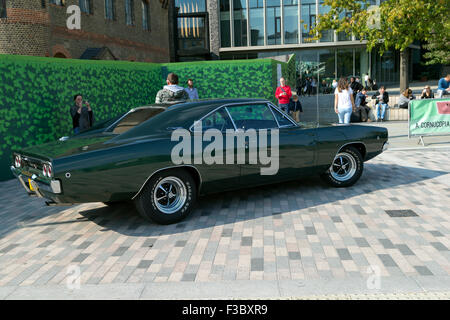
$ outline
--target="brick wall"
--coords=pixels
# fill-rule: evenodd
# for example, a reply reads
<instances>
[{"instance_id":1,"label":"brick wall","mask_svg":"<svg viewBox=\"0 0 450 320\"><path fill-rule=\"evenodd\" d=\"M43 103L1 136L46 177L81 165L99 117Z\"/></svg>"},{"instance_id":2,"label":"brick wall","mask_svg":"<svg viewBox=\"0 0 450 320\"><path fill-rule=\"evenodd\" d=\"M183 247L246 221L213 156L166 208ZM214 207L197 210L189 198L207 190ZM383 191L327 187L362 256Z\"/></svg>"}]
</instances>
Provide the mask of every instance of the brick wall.
<instances>
[{"instance_id":1,"label":"brick wall","mask_svg":"<svg viewBox=\"0 0 450 320\"><path fill-rule=\"evenodd\" d=\"M108 47L117 59L150 62L169 62L169 46L167 9L162 8L160 2L148 0L149 8L149 20L150 30L143 30L142 15L142 0L133 0L135 22L133 26L127 26L125 20L125 0L116 0L115 19L110 21L105 18L105 0L94 0L92 14L81 13L81 30L70 30L66 29L67 7L73 4L78 5L79 0L65 0L65 6L49 4L49 0L46 0L46 8L42 9L41 0L7 0L7 19L0 19L0 53L45 56L61 56L77 58L89 47Z\"/></svg>"},{"instance_id":2,"label":"brick wall","mask_svg":"<svg viewBox=\"0 0 450 320\"><path fill-rule=\"evenodd\" d=\"M13 54L36 55L45 56L48 52L50 35L49 30L49 16L46 9L42 8L40 0L17 0L13 1L6 1L6 6L7 18L0 18L0 53L7 54Z\"/></svg>"}]
</instances>

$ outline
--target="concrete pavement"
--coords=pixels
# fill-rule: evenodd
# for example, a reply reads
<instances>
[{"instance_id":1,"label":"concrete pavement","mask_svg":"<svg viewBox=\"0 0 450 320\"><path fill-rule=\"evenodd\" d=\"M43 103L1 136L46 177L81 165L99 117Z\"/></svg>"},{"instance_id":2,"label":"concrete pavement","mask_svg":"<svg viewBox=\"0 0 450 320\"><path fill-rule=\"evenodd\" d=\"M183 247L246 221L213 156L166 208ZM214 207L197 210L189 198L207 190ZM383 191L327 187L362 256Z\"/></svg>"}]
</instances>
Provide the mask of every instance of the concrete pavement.
<instances>
[{"instance_id":1,"label":"concrete pavement","mask_svg":"<svg viewBox=\"0 0 450 320\"><path fill-rule=\"evenodd\" d=\"M295 299L299 298L324 299L374 299L385 298L414 299L431 298L448 299L450 290L450 219L448 205L450 198L450 151L448 137L425 138L426 147L417 146L417 140L405 140L405 123L384 122L364 124L389 127L391 149L366 163L364 174L355 186L345 189L330 188L317 178L227 193L201 198L197 208L189 218L175 225L162 226L146 222L139 217L132 206L107 207L100 203L83 204L69 207L45 207L43 199L29 198L16 180L0 182L0 299Z\"/></svg>"}]
</instances>

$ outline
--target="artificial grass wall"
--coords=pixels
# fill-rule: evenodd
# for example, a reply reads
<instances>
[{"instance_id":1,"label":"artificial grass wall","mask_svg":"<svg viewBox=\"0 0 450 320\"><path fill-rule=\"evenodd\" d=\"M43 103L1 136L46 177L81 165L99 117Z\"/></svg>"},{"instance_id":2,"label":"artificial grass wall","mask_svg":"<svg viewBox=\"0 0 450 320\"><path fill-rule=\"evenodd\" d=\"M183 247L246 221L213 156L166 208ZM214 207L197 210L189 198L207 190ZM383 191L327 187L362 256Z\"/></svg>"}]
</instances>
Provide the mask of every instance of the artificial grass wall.
<instances>
[{"instance_id":1,"label":"artificial grass wall","mask_svg":"<svg viewBox=\"0 0 450 320\"><path fill-rule=\"evenodd\" d=\"M288 64L268 59L254 60L213 61L161 64L115 61L107 61L63 59L10 55L0 55L0 181L12 178L9 168L11 164L11 150L56 140L61 136L70 135L72 131L72 120L68 109L73 103L73 96L79 93L90 102L96 121L106 120L135 107L154 103L156 93L165 83L165 78L170 71L179 75L180 85L185 86L188 78L192 78L201 98L229 98L246 97L263 98L273 101L277 83L276 74L276 64L281 63L283 71L288 72Z\"/></svg>"}]
</instances>

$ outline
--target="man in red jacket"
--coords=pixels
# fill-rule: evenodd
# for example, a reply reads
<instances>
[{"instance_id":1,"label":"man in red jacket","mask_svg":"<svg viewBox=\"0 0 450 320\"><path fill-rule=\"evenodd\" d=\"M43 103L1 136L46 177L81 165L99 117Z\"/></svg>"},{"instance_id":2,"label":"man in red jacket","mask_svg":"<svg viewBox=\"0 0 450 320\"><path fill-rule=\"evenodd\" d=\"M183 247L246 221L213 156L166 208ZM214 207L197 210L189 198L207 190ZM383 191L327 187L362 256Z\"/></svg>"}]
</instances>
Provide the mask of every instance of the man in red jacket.
<instances>
[{"instance_id":1,"label":"man in red jacket","mask_svg":"<svg viewBox=\"0 0 450 320\"><path fill-rule=\"evenodd\" d=\"M278 104L281 109L285 112L288 113L289 110L288 110L290 99L292 95L291 89L286 83L285 79L281 76L280 81L281 86L277 87L276 91L275 96L278 100Z\"/></svg>"}]
</instances>

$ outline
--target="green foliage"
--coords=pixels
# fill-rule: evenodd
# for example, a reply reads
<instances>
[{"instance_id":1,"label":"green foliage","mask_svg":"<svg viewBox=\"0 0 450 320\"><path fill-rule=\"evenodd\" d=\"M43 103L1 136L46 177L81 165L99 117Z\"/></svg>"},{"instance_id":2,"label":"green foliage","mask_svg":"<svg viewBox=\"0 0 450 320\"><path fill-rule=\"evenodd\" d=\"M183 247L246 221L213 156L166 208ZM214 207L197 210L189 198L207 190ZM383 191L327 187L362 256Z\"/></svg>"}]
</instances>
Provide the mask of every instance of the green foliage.
<instances>
[{"instance_id":1,"label":"green foliage","mask_svg":"<svg viewBox=\"0 0 450 320\"><path fill-rule=\"evenodd\" d=\"M448 19L444 22L443 29L436 32L432 35L425 47L428 51L424 56L428 61L427 62L428 65L433 64L439 64L450 65L450 22Z\"/></svg>"},{"instance_id":2,"label":"green foliage","mask_svg":"<svg viewBox=\"0 0 450 320\"><path fill-rule=\"evenodd\" d=\"M274 93L276 86L276 68L273 76L273 61L269 59L255 60L211 61L186 63L158 64L116 61L77 60L8 55L0 55L0 181L12 177L8 169L11 163L11 150L18 149L51 141L72 133L72 121L69 111L74 95L79 93L90 102L97 122L111 118L134 107L154 103L157 91L165 84L164 73L174 72L179 75L180 85L185 86L188 78L192 78L201 98L228 98L247 97L264 98L274 101Z\"/></svg>"},{"instance_id":3,"label":"green foliage","mask_svg":"<svg viewBox=\"0 0 450 320\"><path fill-rule=\"evenodd\" d=\"M403 51L415 41L431 41L436 34L444 32L443 23L447 21L450 13L450 1L446 0L386 0L378 7L374 6L372 10L368 10L368 1L340 0L324 0L324 4L332 7L328 13L318 16L318 23L311 34L317 34L316 39L320 37L322 31L331 29L349 34L354 34L357 38L367 40L367 47L369 51L378 46L382 55L385 50L392 48Z\"/></svg>"},{"instance_id":4,"label":"green foliage","mask_svg":"<svg viewBox=\"0 0 450 320\"><path fill-rule=\"evenodd\" d=\"M259 60L243 60L221 61L210 61L200 62L163 64L162 66L167 68L167 72L175 72L179 77L179 85L187 87L187 81L190 77L194 82L194 87L197 88L200 99L216 98L237 98L241 97L252 98L263 98L272 100L273 86L271 82L271 60L267 59Z\"/></svg>"}]
</instances>

